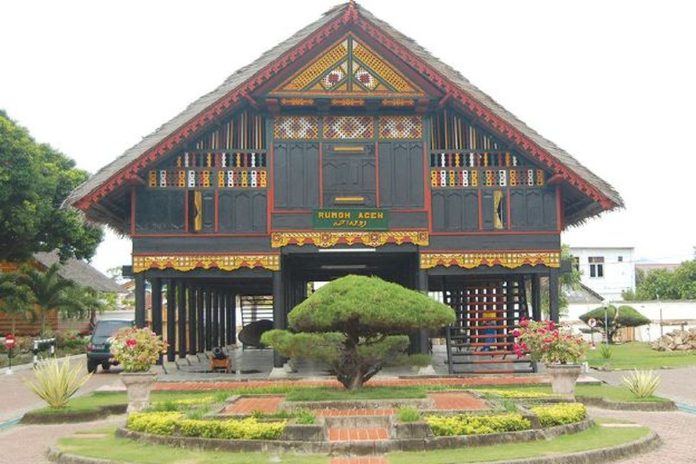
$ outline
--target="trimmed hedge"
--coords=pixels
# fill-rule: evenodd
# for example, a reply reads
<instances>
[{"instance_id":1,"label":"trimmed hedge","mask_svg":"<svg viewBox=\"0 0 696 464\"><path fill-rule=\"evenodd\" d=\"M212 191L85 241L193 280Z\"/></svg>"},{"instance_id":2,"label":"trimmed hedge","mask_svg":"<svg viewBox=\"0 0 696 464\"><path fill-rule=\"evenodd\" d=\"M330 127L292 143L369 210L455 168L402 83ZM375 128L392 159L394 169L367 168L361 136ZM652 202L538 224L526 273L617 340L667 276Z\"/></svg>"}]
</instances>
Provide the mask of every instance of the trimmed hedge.
<instances>
[{"instance_id":1,"label":"trimmed hedge","mask_svg":"<svg viewBox=\"0 0 696 464\"><path fill-rule=\"evenodd\" d=\"M586 407L580 403L558 403L558 404L543 406L538 406L530 408L531 412L535 414L538 418L542 427L548 427L573 423L583 421L586 417Z\"/></svg>"},{"instance_id":2,"label":"trimmed hedge","mask_svg":"<svg viewBox=\"0 0 696 464\"><path fill-rule=\"evenodd\" d=\"M435 436L444 436L475 435L526 430L531 428L531 422L520 414L511 413L509 414L487 415L466 415L444 416L429 416L424 419L430 426Z\"/></svg>"},{"instance_id":3,"label":"trimmed hedge","mask_svg":"<svg viewBox=\"0 0 696 464\"><path fill-rule=\"evenodd\" d=\"M128 418L127 428L134 431L168 436L177 435L191 437L230 439L244 439L248 440L261 439L272 440L280 437L286 426L286 421L270 422L258 422L256 418L251 417L238 420L210 420L188 419L180 412L147 412L131 414Z\"/></svg>"}]
</instances>

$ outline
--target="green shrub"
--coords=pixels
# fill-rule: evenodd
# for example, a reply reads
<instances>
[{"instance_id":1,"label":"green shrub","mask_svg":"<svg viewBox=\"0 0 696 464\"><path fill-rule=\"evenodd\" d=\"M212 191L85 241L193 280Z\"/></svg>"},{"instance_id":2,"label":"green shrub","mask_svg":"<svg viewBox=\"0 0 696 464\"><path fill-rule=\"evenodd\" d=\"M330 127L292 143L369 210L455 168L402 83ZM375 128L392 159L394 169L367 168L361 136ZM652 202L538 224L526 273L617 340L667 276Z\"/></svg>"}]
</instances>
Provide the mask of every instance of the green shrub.
<instances>
[{"instance_id":1,"label":"green shrub","mask_svg":"<svg viewBox=\"0 0 696 464\"><path fill-rule=\"evenodd\" d=\"M639 398L644 398L653 396L660 383L660 377L654 374L653 371L644 371L634 370L632 374L628 377L623 377L623 383L632 394Z\"/></svg>"},{"instance_id":2,"label":"green shrub","mask_svg":"<svg viewBox=\"0 0 696 464\"><path fill-rule=\"evenodd\" d=\"M503 398L517 398L530 399L545 398L550 396L548 393L536 391L530 391L522 389L518 390L506 389L476 389L475 392L483 394L487 396L495 396Z\"/></svg>"},{"instance_id":3,"label":"green shrub","mask_svg":"<svg viewBox=\"0 0 696 464\"><path fill-rule=\"evenodd\" d=\"M75 365L71 367L69 359L66 357L61 361L55 358L42 360L33 368L34 377L34 381L28 381L27 384L34 393L49 404L50 407L56 409L64 407L67 403L71 396L75 394L79 388L87 382L92 374L82 374L82 365Z\"/></svg>"},{"instance_id":4,"label":"green shrub","mask_svg":"<svg viewBox=\"0 0 696 464\"><path fill-rule=\"evenodd\" d=\"M316 419L315 414L311 410L305 409L299 409L295 414L295 420L297 424L310 425L315 423Z\"/></svg>"},{"instance_id":5,"label":"green shrub","mask_svg":"<svg viewBox=\"0 0 696 464\"><path fill-rule=\"evenodd\" d=\"M163 412L167 411L172 412L178 410L178 406L176 401L172 400L167 400L163 401L154 403L151 409L153 411Z\"/></svg>"},{"instance_id":6,"label":"green shrub","mask_svg":"<svg viewBox=\"0 0 696 464\"><path fill-rule=\"evenodd\" d=\"M421 420L421 416L420 411L413 408L408 407L404 407L398 410L398 415L400 422L415 422Z\"/></svg>"},{"instance_id":7,"label":"green shrub","mask_svg":"<svg viewBox=\"0 0 696 464\"><path fill-rule=\"evenodd\" d=\"M179 412L168 412L153 412L133 413L128 416L127 423L127 428L134 431L162 435L172 435L177 428L177 424L182 420L183 414Z\"/></svg>"},{"instance_id":8,"label":"green shrub","mask_svg":"<svg viewBox=\"0 0 696 464\"><path fill-rule=\"evenodd\" d=\"M586 409L584 405L580 403L557 403L559 404L532 407L530 410L538 417L542 427L548 427L572 423L579 422L586 418Z\"/></svg>"},{"instance_id":9,"label":"green shrub","mask_svg":"<svg viewBox=\"0 0 696 464\"><path fill-rule=\"evenodd\" d=\"M520 414L510 414L486 415L466 415L444 416L429 416L424 419L430 426L435 436L475 435L526 430L531 428L531 422Z\"/></svg>"},{"instance_id":10,"label":"green shrub","mask_svg":"<svg viewBox=\"0 0 696 464\"><path fill-rule=\"evenodd\" d=\"M607 344L601 344L600 347L600 354L602 358L606 361L610 360L612 356L612 351L609 345Z\"/></svg>"},{"instance_id":11,"label":"green shrub","mask_svg":"<svg viewBox=\"0 0 696 464\"><path fill-rule=\"evenodd\" d=\"M239 420L211 420L187 419L181 412L145 412L130 414L127 421L127 428L134 431L168 436L177 435L192 437L228 439L278 439L286 426L286 421L270 422L260 422L252 417Z\"/></svg>"}]
</instances>

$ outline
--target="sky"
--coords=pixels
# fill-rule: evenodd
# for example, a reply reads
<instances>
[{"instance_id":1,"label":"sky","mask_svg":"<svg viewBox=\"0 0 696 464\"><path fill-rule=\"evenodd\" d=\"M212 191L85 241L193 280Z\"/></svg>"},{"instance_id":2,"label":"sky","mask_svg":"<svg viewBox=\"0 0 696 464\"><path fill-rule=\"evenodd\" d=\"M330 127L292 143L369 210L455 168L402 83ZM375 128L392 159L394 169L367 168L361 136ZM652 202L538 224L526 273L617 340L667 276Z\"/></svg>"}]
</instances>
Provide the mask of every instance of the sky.
<instances>
[{"instance_id":1,"label":"sky","mask_svg":"<svg viewBox=\"0 0 696 464\"><path fill-rule=\"evenodd\" d=\"M360 4L427 48L430 52L456 69L527 124L563 148L618 190L626 202L626 209L607 213L563 234L563 242L575 246L635 246L636 261L679 262L692 257L696 243L696 194L696 152L691 140L696 122L695 2L671 0L641 1L441 0L417 1L363 0ZM0 106L40 142L49 144L76 160L79 167L94 173L236 71L328 10L337 0L239 1L121 0L117 2L10 0L2 2L0 25L4 43L0 63ZM109 232L91 263L101 270L130 263L130 242Z\"/></svg>"}]
</instances>

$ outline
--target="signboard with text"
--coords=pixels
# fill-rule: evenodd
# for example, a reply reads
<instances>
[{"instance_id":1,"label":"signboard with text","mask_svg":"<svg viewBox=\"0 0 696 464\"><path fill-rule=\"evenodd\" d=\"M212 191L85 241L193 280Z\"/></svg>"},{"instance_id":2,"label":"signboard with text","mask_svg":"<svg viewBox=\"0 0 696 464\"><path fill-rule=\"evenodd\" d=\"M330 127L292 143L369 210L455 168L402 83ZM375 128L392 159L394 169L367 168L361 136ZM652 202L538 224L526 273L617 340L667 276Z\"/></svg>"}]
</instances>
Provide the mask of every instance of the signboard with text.
<instances>
[{"instance_id":1,"label":"signboard with text","mask_svg":"<svg viewBox=\"0 0 696 464\"><path fill-rule=\"evenodd\" d=\"M388 211L382 209L368 208L324 208L313 210L313 228L318 229L353 230L388 230Z\"/></svg>"}]
</instances>

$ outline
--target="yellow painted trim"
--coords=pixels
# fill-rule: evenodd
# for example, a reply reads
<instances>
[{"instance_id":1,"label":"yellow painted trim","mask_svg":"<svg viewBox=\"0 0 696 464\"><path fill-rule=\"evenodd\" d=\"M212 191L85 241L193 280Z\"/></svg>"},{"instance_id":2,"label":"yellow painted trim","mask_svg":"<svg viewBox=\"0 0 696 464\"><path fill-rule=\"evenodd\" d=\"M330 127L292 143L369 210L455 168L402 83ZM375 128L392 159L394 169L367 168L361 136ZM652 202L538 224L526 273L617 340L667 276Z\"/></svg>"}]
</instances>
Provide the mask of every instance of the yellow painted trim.
<instances>
[{"instance_id":1,"label":"yellow painted trim","mask_svg":"<svg viewBox=\"0 0 696 464\"><path fill-rule=\"evenodd\" d=\"M421 246L427 246L429 243L429 235L427 231L401 231L379 232L346 232L276 232L272 234L271 241L271 246L274 248L290 245L295 245L299 246L308 245L314 245L321 248L327 248L340 244L351 245L360 244L372 247L376 247L391 243L399 245L406 243L410 243Z\"/></svg>"},{"instance_id":2,"label":"yellow painted trim","mask_svg":"<svg viewBox=\"0 0 696 464\"><path fill-rule=\"evenodd\" d=\"M481 266L494 266L499 265L503 267L512 269L527 265L533 266L542 265L551 268L560 268L560 252L550 251L537 252L533 251L527 252L522 251L518 252L482 252L460 253L422 253L420 257L420 265L421 269L430 269L438 266L449 267L454 266L469 269L475 268Z\"/></svg>"},{"instance_id":3,"label":"yellow painted trim","mask_svg":"<svg viewBox=\"0 0 696 464\"><path fill-rule=\"evenodd\" d=\"M257 254L253 255L139 255L133 256L133 272L141 272L153 269L172 269L180 271L189 271L195 269L217 269L227 271L236 270L242 268L262 268L274 271L280 270L280 259L278 254L269 254L265 255Z\"/></svg>"}]
</instances>

